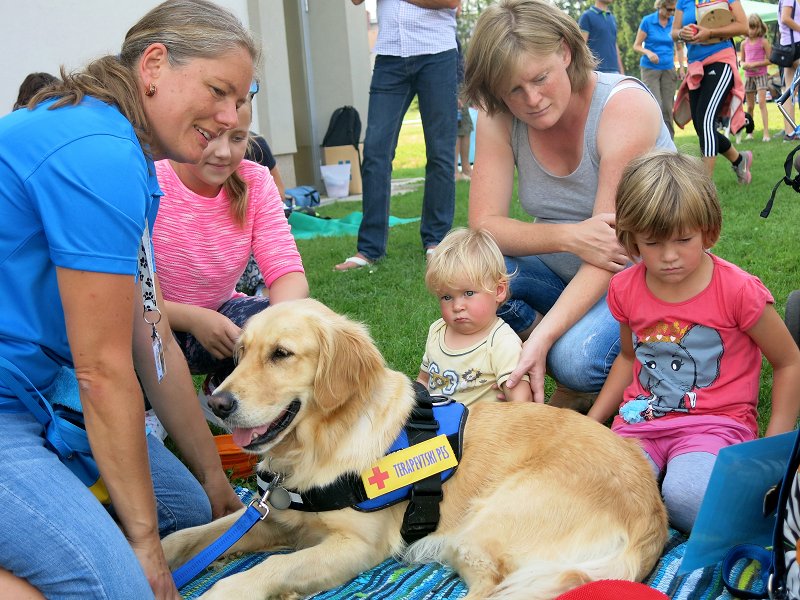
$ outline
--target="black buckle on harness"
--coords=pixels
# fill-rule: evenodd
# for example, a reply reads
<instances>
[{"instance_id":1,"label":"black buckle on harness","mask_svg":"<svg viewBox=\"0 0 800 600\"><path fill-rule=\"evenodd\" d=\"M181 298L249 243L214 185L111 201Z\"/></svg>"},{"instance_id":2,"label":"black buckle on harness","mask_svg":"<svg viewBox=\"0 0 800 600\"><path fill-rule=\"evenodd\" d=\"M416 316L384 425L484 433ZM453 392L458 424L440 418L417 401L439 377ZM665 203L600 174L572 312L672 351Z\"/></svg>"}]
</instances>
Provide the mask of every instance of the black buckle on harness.
<instances>
[{"instance_id":1,"label":"black buckle on harness","mask_svg":"<svg viewBox=\"0 0 800 600\"><path fill-rule=\"evenodd\" d=\"M424 537L436 529L440 518L440 503L443 498L440 475L437 474L414 484L409 503L405 512L400 532L406 543L411 543Z\"/></svg>"},{"instance_id":2,"label":"black buckle on harness","mask_svg":"<svg viewBox=\"0 0 800 600\"><path fill-rule=\"evenodd\" d=\"M430 423L414 421L409 421L406 426L406 431L431 431L438 432L439 428L439 422L433 419ZM432 410L430 417L432 420L433 416ZM436 437L434 436L427 436L430 437Z\"/></svg>"}]
</instances>

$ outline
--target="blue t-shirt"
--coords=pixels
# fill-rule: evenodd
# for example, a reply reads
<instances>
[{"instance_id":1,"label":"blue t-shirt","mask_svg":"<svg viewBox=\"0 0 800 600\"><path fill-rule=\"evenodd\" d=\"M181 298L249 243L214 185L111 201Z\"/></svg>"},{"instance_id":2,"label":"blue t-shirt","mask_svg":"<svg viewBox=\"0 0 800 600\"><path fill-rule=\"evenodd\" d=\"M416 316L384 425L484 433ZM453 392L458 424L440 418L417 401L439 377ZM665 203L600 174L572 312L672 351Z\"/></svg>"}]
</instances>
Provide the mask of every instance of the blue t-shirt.
<instances>
[{"instance_id":1,"label":"blue t-shirt","mask_svg":"<svg viewBox=\"0 0 800 600\"><path fill-rule=\"evenodd\" d=\"M62 365L73 366L56 278L56 267L115 274L126 274L135 275L140 241L146 220L154 223L160 195L153 162L145 156L131 124L116 108L92 98L86 98L78 105L49 110L50 101L33 110L19 109L0 120L0 278L0 354L22 371L41 392L46 393ZM0 410L26 410L0 382Z\"/></svg>"},{"instance_id":2,"label":"blue t-shirt","mask_svg":"<svg viewBox=\"0 0 800 600\"><path fill-rule=\"evenodd\" d=\"M597 71L619 73L619 64L617 52L617 25L614 15L608 11L603 11L593 5L581 15L578 22L580 29L588 33L588 38L587 42L590 49L599 61Z\"/></svg>"},{"instance_id":3,"label":"blue t-shirt","mask_svg":"<svg viewBox=\"0 0 800 600\"><path fill-rule=\"evenodd\" d=\"M643 55L640 61L640 66L644 68L656 70L670 70L674 69L674 43L671 37L671 31L674 17L670 15L666 26L661 26L659 19L659 13L657 11L644 17L641 22L639 29L645 33L646 37L643 44L646 49L653 52L658 56L659 60L658 64L652 63L647 56Z\"/></svg>"},{"instance_id":4,"label":"blue t-shirt","mask_svg":"<svg viewBox=\"0 0 800 600\"><path fill-rule=\"evenodd\" d=\"M724 40L718 43L708 45L691 43L687 43L687 58L689 63L701 61L715 53L723 49L734 46L732 40ZM697 24L695 0L678 0L676 6L676 10L684 12L681 27L691 24ZM732 4L735 0L727 0L728 4ZM703 4L701 1L697 4Z\"/></svg>"}]
</instances>

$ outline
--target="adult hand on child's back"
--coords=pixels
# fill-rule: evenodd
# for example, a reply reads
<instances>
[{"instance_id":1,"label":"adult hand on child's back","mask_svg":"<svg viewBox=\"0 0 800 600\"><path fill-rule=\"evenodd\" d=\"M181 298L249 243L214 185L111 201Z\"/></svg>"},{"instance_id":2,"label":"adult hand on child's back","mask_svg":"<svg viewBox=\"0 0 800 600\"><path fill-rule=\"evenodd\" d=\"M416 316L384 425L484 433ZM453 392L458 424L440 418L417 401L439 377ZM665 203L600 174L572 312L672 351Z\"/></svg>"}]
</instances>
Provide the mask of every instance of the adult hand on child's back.
<instances>
[{"instance_id":1,"label":"adult hand on child's back","mask_svg":"<svg viewBox=\"0 0 800 600\"><path fill-rule=\"evenodd\" d=\"M214 310L202 309L198 314L191 329L191 333L212 356L217 359L232 357L235 344L241 332L240 328L228 318Z\"/></svg>"},{"instance_id":2,"label":"adult hand on child's back","mask_svg":"<svg viewBox=\"0 0 800 600\"><path fill-rule=\"evenodd\" d=\"M629 258L617 240L614 227L615 223L615 215L611 213L599 213L586 220L576 224L577 234L572 241L572 252L585 262L614 273L622 270L629 263Z\"/></svg>"}]
</instances>

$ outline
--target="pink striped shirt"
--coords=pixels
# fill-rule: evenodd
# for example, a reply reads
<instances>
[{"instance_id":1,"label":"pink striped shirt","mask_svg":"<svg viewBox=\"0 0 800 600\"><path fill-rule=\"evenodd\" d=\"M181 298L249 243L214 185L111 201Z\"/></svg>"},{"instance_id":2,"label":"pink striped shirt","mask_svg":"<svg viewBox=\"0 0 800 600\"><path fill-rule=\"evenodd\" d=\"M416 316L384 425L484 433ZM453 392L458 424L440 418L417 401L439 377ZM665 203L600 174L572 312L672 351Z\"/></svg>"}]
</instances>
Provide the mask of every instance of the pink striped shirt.
<instances>
[{"instance_id":1,"label":"pink striped shirt","mask_svg":"<svg viewBox=\"0 0 800 600\"><path fill-rule=\"evenodd\" d=\"M283 204L273 179L267 168L245 159L237 170L248 186L248 203L245 225L240 227L231 217L228 196L223 189L215 198L202 197L188 189L179 178L167 159L155 162L158 181L163 193L152 235L157 269L164 299L216 310L230 298L243 295L234 290L252 252L268 287L279 277L292 272L304 272L302 261L283 210Z\"/></svg>"}]
</instances>

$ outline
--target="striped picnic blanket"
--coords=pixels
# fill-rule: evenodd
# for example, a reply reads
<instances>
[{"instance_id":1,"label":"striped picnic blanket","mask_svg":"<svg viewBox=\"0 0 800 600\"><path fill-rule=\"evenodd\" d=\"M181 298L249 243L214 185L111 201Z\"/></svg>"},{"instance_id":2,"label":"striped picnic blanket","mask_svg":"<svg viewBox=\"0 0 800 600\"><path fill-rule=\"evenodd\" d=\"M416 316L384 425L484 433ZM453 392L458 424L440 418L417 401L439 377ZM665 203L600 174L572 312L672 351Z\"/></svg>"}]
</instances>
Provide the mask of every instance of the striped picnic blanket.
<instances>
[{"instance_id":1,"label":"striped picnic blanket","mask_svg":"<svg viewBox=\"0 0 800 600\"><path fill-rule=\"evenodd\" d=\"M451 568L437 564L408 565L391 558L358 576L340 587L311 596L307 600L350 600L357 598L368 600L442 600L463 598L468 592L465 584ZM674 530L670 530L670 535L662 557L650 575L645 579L645 583L676 600L734 600L722 584L721 568L719 564L679 576L677 572L686 547L686 536ZM245 555L210 569L200 575L180 590L184 600L197 598L221 578L247 570L266 559L271 553L255 553ZM752 589L759 581L758 565L739 563L733 573L733 580L741 589ZM241 487L238 491L245 502L249 502L252 492Z\"/></svg>"}]
</instances>

